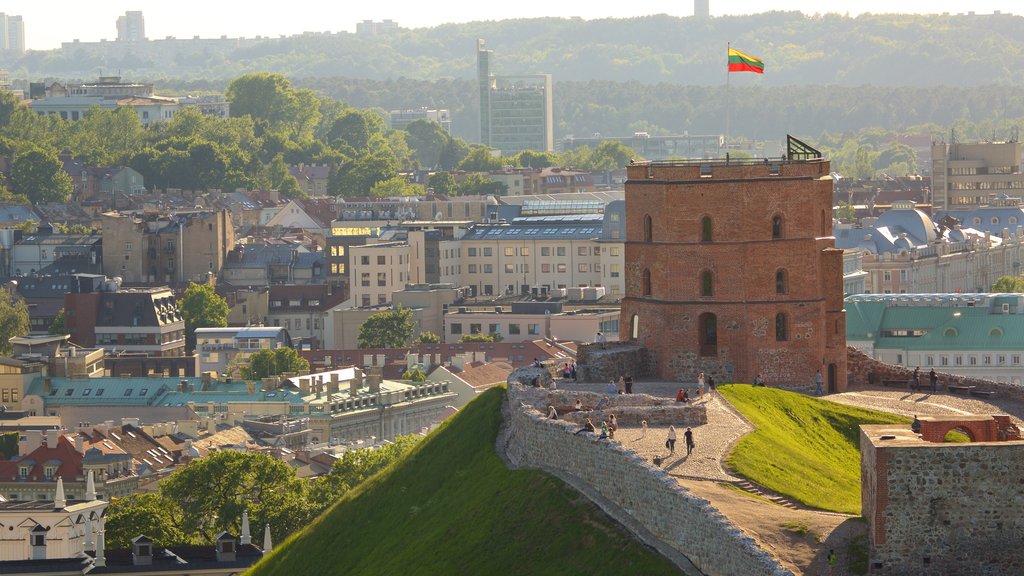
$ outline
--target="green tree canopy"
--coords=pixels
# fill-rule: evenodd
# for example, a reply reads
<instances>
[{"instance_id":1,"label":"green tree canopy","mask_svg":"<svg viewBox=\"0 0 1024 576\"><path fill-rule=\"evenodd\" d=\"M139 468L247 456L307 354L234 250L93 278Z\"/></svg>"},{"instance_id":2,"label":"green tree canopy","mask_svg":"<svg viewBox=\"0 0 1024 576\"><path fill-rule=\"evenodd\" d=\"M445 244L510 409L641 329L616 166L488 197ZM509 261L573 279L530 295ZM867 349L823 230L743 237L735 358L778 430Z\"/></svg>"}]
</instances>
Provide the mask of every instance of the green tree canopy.
<instances>
[{"instance_id":1,"label":"green tree canopy","mask_svg":"<svg viewBox=\"0 0 1024 576\"><path fill-rule=\"evenodd\" d=\"M1024 293L1024 276L1002 276L993 284L991 291L995 293Z\"/></svg>"},{"instance_id":2,"label":"green tree canopy","mask_svg":"<svg viewBox=\"0 0 1024 576\"><path fill-rule=\"evenodd\" d=\"M379 447L348 450L332 466L330 472L315 480L311 489L310 499L317 507L322 509L332 504L353 488L357 486L376 473L399 459L416 445L421 437L414 435L398 436L394 442Z\"/></svg>"},{"instance_id":3,"label":"green tree canopy","mask_svg":"<svg viewBox=\"0 0 1024 576\"><path fill-rule=\"evenodd\" d=\"M415 325L413 321L413 313L411 309L399 307L392 310L384 311L371 315L360 327L358 342L359 348L401 348L407 346L411 340L415 331Z\"/></svg>"},{"instance_id":4,"label":"green tree canopy","mask_svg":"<svg viewBox=\"0 0 1024 576\"><path fill-rule=\"evenodd\" d=\"M485 172L498 170L502 169L505 163L502 157L493 155L491 149L482 145L476 145L471 147L467 156L459 163L458 168L465 171L472 172Z\"/></svg>"},{"instance_id":5,"label":"green tree canopy","mask_svg":"<svg viewBox=\"0 0 1024 576\"><path fill-rule=\"evenodd\" d=\"M127 497L113 499L107 509L105 529L105 545L113 549L129 549L134 538L140 535L145 535L153 540L155 545L160 546L192 543L192 536L184 533L180 524L181 511L174 502L156 493L139 493Z\"/></svg>"},{"instance_id":6,"label":"green tree canopy","mask_svg":"<svg viewBox=\"0 0 1024 576\"><path fill-rule=\"evenodd\" d=\"M376 197L418 196L423 194L424 190L422 186L413 183L403 176L396 176L386 180L375 183L370 191L370 195Z\"/></svg>"},{"instance_id":7,"label":"green tree canopy","mask_svg":"<svg viewBox=\"0 0 1024 576\"><path fill-rule=\"evenodd\" d=\"M451 137L440 124L432 120L418 119L408 124L405 129L408 134L406 140L420 166L427 168L437 167Z\"/></svg>"},{"instance_id":8,"label":"green tree canopy","mask_svg":"<svg viewBox=\"0 0 1024 576\"><path fill-rule=\"evenodd\" d=\"M488 334L484 334L480 333L476 334L466 334L461 337L460 342L501 342L503 338L500 333L493 332Z\"/></svg>"},{"instance_id":9,"label":"green tree canopy","mask_svg":"<svg viewBox=\"0 0 1024 576\"><path fill-rule=\"evenodd\" d=\"M40 148L32 147L16 156L11 169L11 185L17 193L25 195L34 203L65 202L69 199L73 189L73 183L69 174L63 170L63 166L55 153L45 151Z\"/></svg>"},{"instance_id":10,"label":"green tree canopy","mask_svg":"<svg viewBox=\"0 0 1024 576\"><path fill-rule=\"evenodd\" d=\"M441 337L429 331L422 331L416 338L414 342L417 343L441 343Z\"/></svg>"},{"instance_id":11,"label":"green tree canopy","mask_svg":"<svg viewBox=\"0 0 1024 576\"><path fill-rule=\"evenodd\" d=\"M8 339L27 335L30 329L28 308L24 300L3 289L0 293L0 355L10 355L13 349Z\"/></svg>"},{"instance_id":12,"label":"green tree canopy","mask_svg":"<svg viewBox=\"0 0 1024 576\"><path fill-rule=\"evenodd\" d=\"M490 195L488 194L501 195L507 191L507 186L505 183L492 180L483 173L470 173L458 185L457 190L459 195Z\"/></svg>"},{"instance_id":13,"label":"green tree canopy","mask_svg":"<svg viewBox=\"0 0 1024 576\"><path fill-rule=\"evenodd\" d=\"M283 347L272 350L266 349L254 353L249 359L249 366L243 367L242 371L244 379L256 380L285 373L298 373L309 370L310 366L308 361L300 356L293 348Z\"/></svg>"},{"instance_id":14,"label":"green tree canopy","mask_svg":"<svg viewBox=\"0 0 1024 576\"><path fill-rule=\"evenodd\" d=\"M67 333L65 325L65 309L61 308L51 323L48 328L48 333L54 335L61 335Z\"/></svg>"},{"instance_id":15,"label":"green tree canopy","mask_svg":"<svg viewBox=\"0 0 1024 576\"><path fill-rule=\"evenodd\" d=\"M248 511L252 525L261 526L270 523L272 532L279 538L300 528L311 520L315 512L305 497L305 484L297 478L295 472L288 464L262 453L225 450L191 461L160 484L160 495L173 503L181 510L178 522L184 534L195 534L199 542L212 543L219 532L225 530L235 534L240 533L240 522L243 511Z\"/></svg>"},{"instance_id":16,"label":"green tree canopy","mask_svg":"<svg viewBox=\"0 0 1024 576\"><path fill-rule=\"evenodd\" d=\"M225 299L216 293L212 284L205 284L190 283L179 304L185 324L187 350L194 350L196 341L195 328L214 327L223 327L227 325L227 319L229 308Z\"/></svg>"},{"instance_id":17,"label":"green tree canopy","mask_svg":"<svg viewBox=\"0 0 1024 576\"><path fill-rule=\"evenodd\" d=\"M450 172L443 171L432 174L429 178L428 183L428 187L432 189L434 193L447 196L454 195L457 191L457 184L454 178Z\"/></svg>"},{"instance_id":18,"label":"green tree canopy","mask_svg":"<svg viewBox=\"0 0 1024 576\"><path fill-rule=\"evenodd\" d=\"M512 158L513 161L516 166L527 168L540 169L557 165L559 160L557 155L551 152L538 152L530 150L523 150Z\"/></svg>"}]
</instances>

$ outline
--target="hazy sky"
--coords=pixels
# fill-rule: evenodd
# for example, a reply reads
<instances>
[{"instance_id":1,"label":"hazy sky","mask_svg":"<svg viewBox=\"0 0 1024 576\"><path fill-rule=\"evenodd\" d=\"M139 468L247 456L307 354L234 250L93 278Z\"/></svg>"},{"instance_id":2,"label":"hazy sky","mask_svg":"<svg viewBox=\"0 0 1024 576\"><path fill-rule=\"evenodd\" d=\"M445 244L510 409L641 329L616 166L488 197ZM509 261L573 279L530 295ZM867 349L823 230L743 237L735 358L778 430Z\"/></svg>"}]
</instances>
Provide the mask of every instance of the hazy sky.
<instances>
[{"instance_id":1,"label":"hazy sky","mask_svg":"<svg viewBox=\"0 0 1024 576\"><path fill-rule=\"evenodd\" d=\"M112 40L116 38L116 18L127 10L143 10L146 34L151 39L173 36L187 38L198 35L205 38L222 36L238 37L290 35L308 31L354 32L358 21L392 19L405 28L429 27L444 23L548 16L594 18L639 16L664 13L676 16L692 16L693 2L686 0L652 0L642 3L583 0L516 0L509 2L433 2L398 0L359 1L303 0L279 1L173 0L124 2L120 0L103 0L91 2L60 0L3 0L0 9L9 15L23 15L25 23L26 45L28 49L50 49L77 38L83 41ZM797 0L710 0L712 15L744 14L774 10L799 10L806 13L838 12L853 15L863 12L883 13L887 12L954 13L965 11L966 6L980 15L998 10L1007 13L1021 12L1019 0L978 0L968 3L950 0L859 0L852 2Z\"/></svg>"}]
</instances>

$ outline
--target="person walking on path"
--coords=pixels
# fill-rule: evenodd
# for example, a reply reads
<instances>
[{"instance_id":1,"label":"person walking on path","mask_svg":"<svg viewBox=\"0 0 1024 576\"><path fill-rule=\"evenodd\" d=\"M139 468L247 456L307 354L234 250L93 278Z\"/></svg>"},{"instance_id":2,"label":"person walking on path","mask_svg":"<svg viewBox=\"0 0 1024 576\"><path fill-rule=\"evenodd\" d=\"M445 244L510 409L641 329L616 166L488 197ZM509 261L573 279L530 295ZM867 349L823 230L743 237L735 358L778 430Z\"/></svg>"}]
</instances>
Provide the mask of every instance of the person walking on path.
<instances>
[{"instance_id":1,"label":"person walking on path","mask_svg":"<svg viewBox=\"0 0 1024 576\"><path fill-rule=\"evenodd\" d=\"M577 381L577 365L575 361L574 359L570 367L570 375L573 381Z\"/></svg>"},{"instance_id":2,"label":"person walking on path","mask_svg":"<svg viewBox=\"0 0 1024 576\"><path fill-rule=\"evenodd\" d=\"M815 375L815 396L823 396L823 380L820 368L818 369Z\"/></svg>"},{"instance_id":3,"label":"person walking on path","mask_svg":"<svg viewBox=\"0 0 1024 576\"><path fill-rule=\"evenodd\" d=\"M676 430L673 425L670 425L666 442L666 447L670 450L670 454L674 454L674 448L676 440Z\"/></svg>"},{"instance_id":4,"label":"person walking on path","mask_svg":"<svg viewBox=\"0 0 1024 576\"><path fill-rule=\"evenodd\" d=\"M937 384L938 380L936 372L931 368L929 375L929 379L931 387L932 392L937 392Z\"/></svg>"},{"instance_id":5,"label":"person walking on path","mask_svg":"<svg viewBox=\"0 0 1024 576\"><path fill-rule=\"evenodd\" d=\"M706 378L709 391L709 394L713 396L716 389L716 385L713 376L709 375Z\"/></svg>"},{"instance_id":6,"label":"person walking on path","mask_svg":"<svg viewBox=\"0 0 1024 576\"><path fill-rule=\"evenodd\" d=\"M690 455L695 445L693 438L693 433L691 428L686 428L688 429L684 432L685 446L686 444L687 456Z\"/></svg>"},{"instance_id":7,"label":"person walking on path","mask_svg":"<svg viewBox=\"0 0 1024 576\"><path fill-rule=\"evenodd\" d=\"M702 371L698 375L697 380L699 392L700 395L703 396L706 382L705 375Z\"/></svg>"},{"instance_id":8,"label":"person walking on path","mask_svg":"<svg viewBox=\"0 0 1024 576\"><path fill-rule=\"evenodd\" d=\"M578 435L585 432L595 432L596 428L590 418L588 418L582 428L576 431L574 435Z\"/></svg>"},{"instance_id":9,"label":"person walking on path","mask_svg":"<svg viewBox=\"0 0 1024 576\"><path fill-rule=\"evenodd\" d=\"M919 367L915 367L913 374L913 388L915 391L921 389L920 382L919 373L920 369Z\"/></svg>"}]
</instances>

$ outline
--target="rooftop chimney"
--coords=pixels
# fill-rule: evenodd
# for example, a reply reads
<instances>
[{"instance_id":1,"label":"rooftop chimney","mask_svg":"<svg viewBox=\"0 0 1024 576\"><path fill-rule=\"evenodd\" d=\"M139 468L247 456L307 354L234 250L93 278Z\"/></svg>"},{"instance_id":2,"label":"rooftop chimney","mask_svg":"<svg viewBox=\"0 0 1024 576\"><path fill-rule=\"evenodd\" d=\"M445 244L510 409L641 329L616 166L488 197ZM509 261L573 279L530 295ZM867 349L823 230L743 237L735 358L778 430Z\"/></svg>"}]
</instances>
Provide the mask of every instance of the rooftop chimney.
<instances>
[{"instance_id":1,"label":"rooftop chimney","mask_svg":"<svg viewBox=\"0 0 1024 576\"><path fill-rule=\"evenodd\" d=\"M375 394L380 393L381 384L383 380L382 372L382 368L378 366L374 366L369 368L367 376L367 384L371 394Z\"/></svg>"}]
</instances>

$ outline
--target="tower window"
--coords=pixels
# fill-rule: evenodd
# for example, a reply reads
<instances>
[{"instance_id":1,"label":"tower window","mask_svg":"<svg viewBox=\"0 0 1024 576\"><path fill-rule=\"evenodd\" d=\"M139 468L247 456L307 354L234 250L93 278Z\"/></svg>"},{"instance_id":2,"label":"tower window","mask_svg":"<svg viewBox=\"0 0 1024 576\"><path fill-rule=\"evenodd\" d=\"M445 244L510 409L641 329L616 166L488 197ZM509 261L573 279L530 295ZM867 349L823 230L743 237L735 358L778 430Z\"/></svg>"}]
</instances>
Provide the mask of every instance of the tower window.
<instances>
[{"instance_id":1,"label":"tower window","mask_svg":"<svg viewBox=\"0 0 1024 576\"><path fill-rule=\"evenodd\" d=\"M785 313L778 313L775 318L776 341L782 342L788 340L787 327L787 319Z\"/></svg>"},{"instance_id":2,"label":"tower window","mask_svg":"<svg viewBox=\"0 0 1024 576\"><path fill-rule=\"evenodd\" d=\"M713 238L712 231L712 221L710 217L706 216L701 219L701 242L711 242Z\"/></svg>"},{"instance_id":3,"label":"tower window","mask_svg":"<svg viewBox=\"0 0 1024 576\"><path fill-rule=\"evenodd\" d=\"M779 215L775 215L772 219L772 239L781 239L783 236L783 218Z\"/></svg>"},{"instance_id":4,"label":"tower window","mask_svg":"<svg viewBox=\"0 0 1024 576\"><path fill-rule=\"evenodd\" d=\"M701 296L706 297L713 296L713 276L711 271L706 270L701 273Z\"/></svg>"},{"instance_id":5,"label":"tower window","mask_svg":"<svg viewBox=\"0 0 1024 576\"><path fill-rule=\"evenodd\" d=\"M651 274L649 269L644 269L642 276L642 296L651 296L652 291L651 284Z\"/></svg>"},{"instance_id":6,"label":"tower window","mask_svg":"<svg viewBox=\"0 0 1024 576\"><path fill-rule=\"evenodd\" d=\"M775 279L775 288L777 294L787 294L786 270L781 269L776 272Z\"/></svg>"},{"instance_id":7,"label":"tower window","mask_svg":"<svg viewBox=\"0 0 1024 576\"><path fill-rule=\"evenodd\" d=\"M653 224L652 219L650 215L644 215L644 242L653 242Z\"/></svg>"}]
</instances>

